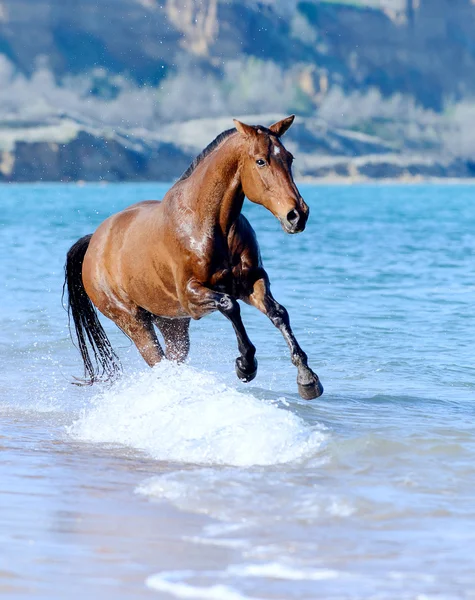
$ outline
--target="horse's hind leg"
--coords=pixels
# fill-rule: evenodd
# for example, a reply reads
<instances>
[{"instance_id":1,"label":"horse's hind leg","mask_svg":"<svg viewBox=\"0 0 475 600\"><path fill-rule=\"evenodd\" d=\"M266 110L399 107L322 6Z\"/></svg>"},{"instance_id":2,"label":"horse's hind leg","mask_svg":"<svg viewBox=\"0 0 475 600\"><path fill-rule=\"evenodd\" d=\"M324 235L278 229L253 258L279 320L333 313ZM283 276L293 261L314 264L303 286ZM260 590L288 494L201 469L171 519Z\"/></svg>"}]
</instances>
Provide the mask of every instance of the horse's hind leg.
<instances>
[{"instance_id":1,"label":"horse's hind leg","mask_svg":"<svg viewBox=\"0 0 475 600\"><path fill-rule=\"evenodd\" d=\"M165 356L159 342L154 328L151 314L126 298L120 297L111 289L100 285L100 279L88 273L88 279L85 283L87 295L100 312L110 319L133 341L144 360L150 366L154 366Z\"/></svg>"},{"instance_id":2,"label":"horse's hind leg","mask_svg":"<svg viewBox=\"0 0 475 600\"><path fill-rule=\"evenodd\" d=\"M153 320L162 334L166 345L166 358L179 362L184 362L188 355L190 346L189 331L190 318L181 318L173 319L156 316L154 316Z\"/></svg>"},{"instance_id":3,"label":"horse's hind leg","mask_svg":"<svg viewBox=\"0 0 475 600\"><path fill-rule=\"evenodd\" d=\"M153 366L162 360L164 354L153 326L152 315L142 309L129 312L121 311L121 313L112 317L115 322L129 338L133 341L144 360L149 366Z\"/></svg>"}]
</instances>

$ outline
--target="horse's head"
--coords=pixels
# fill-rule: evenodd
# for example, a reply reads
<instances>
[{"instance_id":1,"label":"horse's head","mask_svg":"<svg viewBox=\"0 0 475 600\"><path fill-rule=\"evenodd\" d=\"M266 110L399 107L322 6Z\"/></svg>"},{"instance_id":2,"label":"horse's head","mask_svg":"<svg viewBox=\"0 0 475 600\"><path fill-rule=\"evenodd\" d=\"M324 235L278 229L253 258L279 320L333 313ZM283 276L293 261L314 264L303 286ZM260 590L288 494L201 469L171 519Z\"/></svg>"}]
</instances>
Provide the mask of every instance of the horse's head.
<instances>
[{"instance_id":1,"label":"horse's head","mask_svg":"<svg viewBox=\"0 0 475 600\"><path fill-rule=\"evenodd\" d=\"M303 200L293 179L291 168L293 157L291 153L286 150L280 140L281 137L293 123L294 115L272 125L268 128L260 126L253 126L234 120L236 128L242 138L241 143L242 150L240 167L242 187L245 195L253 202L264 206L280 221L284 230L288 233L294 234L304 230L308 218L309 210L308 206Z\"/></svg>"}]
</instances>

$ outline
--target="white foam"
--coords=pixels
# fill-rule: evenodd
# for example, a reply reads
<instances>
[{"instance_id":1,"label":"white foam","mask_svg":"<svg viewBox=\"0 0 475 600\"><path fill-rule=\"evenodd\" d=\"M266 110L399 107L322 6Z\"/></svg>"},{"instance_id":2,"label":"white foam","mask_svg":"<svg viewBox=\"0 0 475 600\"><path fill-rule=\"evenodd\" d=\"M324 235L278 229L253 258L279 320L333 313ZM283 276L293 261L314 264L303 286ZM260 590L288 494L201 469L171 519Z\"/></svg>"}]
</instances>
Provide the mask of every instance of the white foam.
<instances>
[{"instance_id":1,"label":"white foam","mask_svg":"<svg viewBox=\"0 0 475 600\"><path fill-rule=\"evenodd\" d=\"M340 572L329 569L300 569L291 567L275 562L273 563L238 565L231 565L228 569L228 573L235 576L246 577L266 578L295 581L319 581L333 579L340 577Z\"/></svg>"},{"instance_id":2,"label":"white foam","mask_svg":"<svg viewBox=\"0 0 475 600\"><path fill-rule=\"evenodd\" d=\"M158 573L147 578L146 585L152 589L170 594L178 598L186 598L212 600L261 600L255 596L246 596L229 585L218 583L208 586L201 585L197 586L189 583L194 577L214 581L242 578L254 578L273 579L285 581L321 581L339 578L343 574L331 569L304 569L292 567L275 562L275 563L229 565L227 569L218 571L203 571L199 572L178 570Z\"/></svg>"},{"instance_id":3,"label":"white foam","mask_svg":"<svg viewBox=\"0 0 475 600\"><path fill-rule=\"evenodd\" d=\"M157 460L177 461L204 465L221 464L244 466L281 464L308 458L319 451L327 435L309 426L296 415L271 403L240 392L224 384L213 374L201 371L186 365L179 366L165 361L153 369L122 381L93 398L92 403L69 429L71 435L80 441L120 444L144 451Z\"/></svg>"},{"instance_id":4,"label":"white foam","mask_svg":"<svg viewBox=\"0 0 475 600\"><path fill-rule=\"evenodd\" d=\"M196 586L180 581L176 581L176 577L181 577L186 578L190 576L190 572L181 572L166 572L153 575L147 578L145 583L151 589L167 593L179 598L214 600L260 600L259 598L246 596L237 591L229 586L218 584L210 586Z\"/></svg>"},{"instance_id":5,"label":"white foam","mask_svg":"<svg viewBox=\"0 0 475 600\"><path fill-rule=\"evenodd\" d=\"M349 498L328 492L324 481L309 481L312 471L305 468L298 473L294 470L251 468L245 470L234 467L221 468L203 467L191 469L181 469L151 477L142 482L134 491L153 500L166 500L181 510L197 514L205 514L221 522L206 526L203 536L212 545L213 540L246 538L246 530L256 525L272 527L276 520L280 522L288 521L293 522L300 520L311 522L347 519L367 508L351 502Z\"/></svg>"}]
</instances>

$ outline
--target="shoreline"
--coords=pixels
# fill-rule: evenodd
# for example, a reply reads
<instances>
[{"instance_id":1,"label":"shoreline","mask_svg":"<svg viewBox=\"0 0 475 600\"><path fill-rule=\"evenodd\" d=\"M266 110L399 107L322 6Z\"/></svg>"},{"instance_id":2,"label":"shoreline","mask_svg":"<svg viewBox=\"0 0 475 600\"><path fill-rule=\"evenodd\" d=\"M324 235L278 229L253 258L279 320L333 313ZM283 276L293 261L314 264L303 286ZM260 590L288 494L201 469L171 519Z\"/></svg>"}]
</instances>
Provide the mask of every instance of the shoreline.
<instances>
[{"instance_id":1,"label":"shoreline","mask_svg":"<svg viewBox=\"0 0 475 600\"><path fill-rule=\"evenodd\" d=\"M39 123L0 124L0 183L70 182L80 184L87 182L99 183L103 182L166 183L178 179L207 144L229 126L230 118L192 120L165 126L158 131L134 130L108 127L93 123L82 123L70 117L50 119ZM293 173L297 182L314 184L384 184L475 183L475 164L470 158L444 153L441 149L413 148L406 151L403 144L395 148L381 138L348 130L327 127L322 131L311 118L299 118L299 127L290 130L286 139L287 146L298 159ZM279 115L247 116L248 121L262 120L269 122L279 119Z\"/></svg>"}]
</instances>

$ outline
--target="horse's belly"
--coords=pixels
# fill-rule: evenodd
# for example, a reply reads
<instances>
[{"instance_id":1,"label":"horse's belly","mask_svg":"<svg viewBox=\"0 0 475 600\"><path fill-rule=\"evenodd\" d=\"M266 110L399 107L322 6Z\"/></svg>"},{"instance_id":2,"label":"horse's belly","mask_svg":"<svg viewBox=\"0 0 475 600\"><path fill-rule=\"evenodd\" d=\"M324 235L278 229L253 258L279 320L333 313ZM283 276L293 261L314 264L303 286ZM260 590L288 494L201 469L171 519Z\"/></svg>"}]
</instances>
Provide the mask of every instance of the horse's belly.
<instances>
[{"instance_id":1,"label":"horse's belly","mask_svg":"<svg viewBox=\"0 0 475 600\"><path fill-rule=\"evenodd\" d=\"M153 269L149 269L133 275L130 281L129 288L130 296L134 303L142 308L155 315L173 318L177 318L186 316L178 298L175 279L168 263L166 264L155 264Z\"/></svg>"},{"instance_id":2,"label":"horse's belly","mask_svg":"<svg viewBox=\"0 0 475 600\"><path fill-rule=\"evenodd\" d=\"M151 300L146 300L138 305L140 306L149 312L157 316L172 318L182 318L189 315L184 310L179 301L175 298L163 293L163 289L160 289L156 297Z\"/></svg>"}]
</instances>

